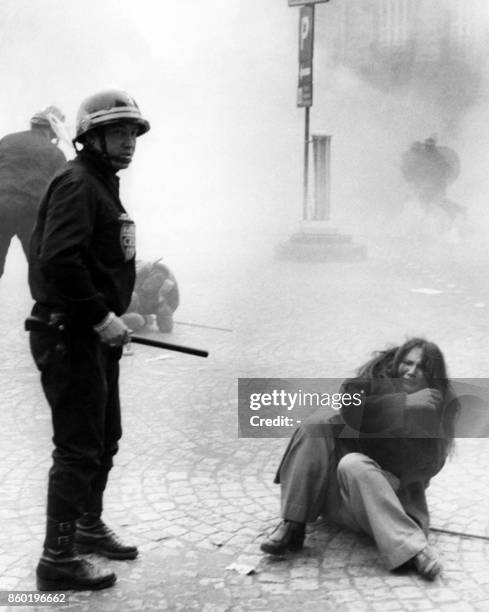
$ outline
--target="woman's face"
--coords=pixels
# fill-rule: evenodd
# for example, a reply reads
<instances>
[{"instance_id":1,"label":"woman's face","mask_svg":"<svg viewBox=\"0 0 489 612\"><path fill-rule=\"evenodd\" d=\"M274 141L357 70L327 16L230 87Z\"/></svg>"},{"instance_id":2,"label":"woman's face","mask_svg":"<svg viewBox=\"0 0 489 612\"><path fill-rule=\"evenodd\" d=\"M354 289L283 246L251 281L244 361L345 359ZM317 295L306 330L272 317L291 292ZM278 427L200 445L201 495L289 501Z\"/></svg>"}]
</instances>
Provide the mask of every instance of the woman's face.
<instances>
[{"instance_id":1,"label":"woman's face","mask_svg":"<svg viewBox=\"0 0 489 612\"><path fill-rule=\"evenodd\" d=\"M414 347L404 355L399 365L398 377L402 379L403 389L406 393L413 393L427 387L428 385L423 368L422 369L423 352L421 347Z\"/></svg>"}]
</instances>

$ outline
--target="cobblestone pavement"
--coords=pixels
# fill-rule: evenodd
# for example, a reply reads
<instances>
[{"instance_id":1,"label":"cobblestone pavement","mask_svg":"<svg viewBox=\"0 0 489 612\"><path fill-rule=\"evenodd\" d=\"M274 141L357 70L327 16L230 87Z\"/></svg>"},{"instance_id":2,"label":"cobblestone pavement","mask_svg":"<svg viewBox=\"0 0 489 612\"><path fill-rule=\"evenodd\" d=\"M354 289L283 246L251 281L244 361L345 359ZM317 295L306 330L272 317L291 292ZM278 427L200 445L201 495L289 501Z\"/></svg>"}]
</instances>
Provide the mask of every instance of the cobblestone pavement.
<instances>
[{"instance_id":1,"label":"cobblestone pavement","mask_svg":"<svg viewBox=\"0 0 489 612\"><path fill-rule=\"evenodd\" d=\"M190 266L182 249L176 270L184 298L170 340L209 349L210 357L205 360L139 346L121 362L125 431L107 492L106 520L140 545L141 555L135 562L109 562L94 558L118 571L116 587L100 592L71 594L69 611L155 610L221 612L324 610L337 612L439 610L459 612L489 611L489 443L483 439L458 440L454 457L428 490L434 528L430 537L446 567L442 578L431 585L414 574L386 573L370 540L321 523L310 527L303 552L274 560L259 553L260 538L277 521L279 489L271 481L287 439L237 439L237 377L346 377L375 349L413 334L429 336L443 347L453 377L483 378L489 370L489 355L486 348L489 297L486 266L472 264L461 249L403 255L393 244L370 244L368 261L351 264L303 264L275 261L271 250L250 239L240 253L233 252L233 236L213 254L196 253ZM21 325L31 302L24 281L25 267L10 269L0 283L3 360L0 365L2 392L0 463L1 496L0 589L35 590L34 571L43 538L46 476L50 463L50 419ZM191 322L230 329L217 330L182 324Z\"/></svg>"}]
</instances>

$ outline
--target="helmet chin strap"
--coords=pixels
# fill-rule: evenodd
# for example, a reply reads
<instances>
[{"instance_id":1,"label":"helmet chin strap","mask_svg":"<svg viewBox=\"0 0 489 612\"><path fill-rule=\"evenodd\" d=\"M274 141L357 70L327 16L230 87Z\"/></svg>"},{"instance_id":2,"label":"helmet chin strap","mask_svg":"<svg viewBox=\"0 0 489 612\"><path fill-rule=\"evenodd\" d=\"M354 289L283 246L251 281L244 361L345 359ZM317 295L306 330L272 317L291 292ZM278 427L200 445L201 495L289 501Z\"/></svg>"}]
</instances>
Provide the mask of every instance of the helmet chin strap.
<instances>
[{"instance_id":1,"label":"helmet chin strap","mask_svg":"<svg viewBox=\"0 0 489 612\"><path fill-rule=\"evenodd\" d=\"M105 131L102 127L98 129L94 130L94 132L97 136L100 147L92 146L94 145L87 141L84 145L86 147L94 154L98 156L115 171L118 169L113 167L112 161L126 164L127 162L126 156L110 155L107 150L107 145ZM79 152L76 146L76 142L73 142L76 151Z\"/></svg>"},{"instance_id":2,"label":"helmet chin strap","mask_svg":"<svg viewBox=\"0 0 489 612\"><path fill-rule=\"evenodd\" d=\"M102 157L107 161L110 162L110 157L107 151L107 147L105 131L104 129L98 129L97 132L101 146L102 151L101 152Z\"/></svg>"},{"instance_id":3,"label":"helmet chin strap","mask_svg":"<svg viewBox=\"0 0 489 612\"><path fill-rule=\"evenodd\" d=\"M93 130L97 137L101 148L95 146L89 141L84 142L83 146L93 154L100 157L103 161L112 167L111 161L111 157L107 151L107 147L105 133L103 129L96 129L98 130ZM77 152L81 151L77 148L75 140L74 145L75 149Z\"/></svg>"},{"instance_id":4,"label":"helmet chin strap","mask_svg":"<svg viewBox=\"0 0 489 612\"><path fill-rule=\"evenodd\" d=\"M114 161L122 163L126 163L126 159L124 156L112 155L108 155L105 131L103 128L96 131L99 136L102 151L100 153L103 158L108 164L112 166L112 161Z\"/></svg>"}]
</instances>

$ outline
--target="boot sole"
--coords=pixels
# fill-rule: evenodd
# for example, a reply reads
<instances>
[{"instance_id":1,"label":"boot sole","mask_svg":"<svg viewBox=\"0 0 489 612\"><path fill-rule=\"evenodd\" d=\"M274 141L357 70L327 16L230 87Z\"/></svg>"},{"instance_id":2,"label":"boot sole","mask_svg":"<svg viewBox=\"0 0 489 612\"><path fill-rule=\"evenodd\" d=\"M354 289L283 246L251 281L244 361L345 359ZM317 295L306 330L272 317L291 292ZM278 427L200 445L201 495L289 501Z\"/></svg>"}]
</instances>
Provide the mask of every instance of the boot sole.
<instances>
[{"instance_id":1,"label":"boot sole","mask_svg":"<svg viewBox=\"0 0 489 612\"><path fill-rule=\"evenodd\" d=\"M284 554L289 551L292 552L297 552L303 549L303 542L297 543L292 542L286 545L280 546L269 544L265 542L261 544L260 549L264 552L268 554L275 555L279 556Z\"/></svg>"},{"instance_id":2,"label":"boot sole","mask_svg":"<svg viewBox=\"0 0 489 612\"><path fill-rule=\"evenodd\" d=\"M109 576L105 579L91 585L72 582L65 580L48 580L37 577L37 589L40 591L57 591L74 590L78 591L91 590L99 590L113 586L117 579L115 575Z\"/></svg>"},{"instance_id":3,"label":"boot sole","mask_svg":"<svg viewBox=\"0 0 489 612\"><path fill-rule=\"evenodd\" d=\"M90 554L94 553L109 559L118 560L132 560L136 559L138 555L138 551L131 553L120 553L110 552L105 549L90 545L75 543L75 548L79 554Z\"/></svg>"}]
</instances>

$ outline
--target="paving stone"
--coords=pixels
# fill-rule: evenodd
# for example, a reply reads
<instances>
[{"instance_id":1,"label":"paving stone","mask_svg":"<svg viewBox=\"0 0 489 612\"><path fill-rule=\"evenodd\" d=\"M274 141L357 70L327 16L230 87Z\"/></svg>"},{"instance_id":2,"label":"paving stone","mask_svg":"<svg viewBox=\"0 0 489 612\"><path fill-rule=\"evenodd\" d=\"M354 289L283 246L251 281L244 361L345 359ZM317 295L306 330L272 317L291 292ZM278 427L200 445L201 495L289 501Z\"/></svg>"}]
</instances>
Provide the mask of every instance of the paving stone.
<instances>
[{"instance_id":1,"label":"paving stone","mask_svg":"<svg viewBox=\"0 0 489 612\"><path fill-rule=\"evenodd\" d=\"M317 579L305 578L295 578L291 584L291 588L296 591L309 590L307 591L313 590L317 590L319 587L319 583Z\"/></svg>"},{"instance_id":2,"label":"paving stone","mask_svg":"<svg viewBox=\"0 0 489 612\"><path fill-rule=\"evenodd\" d=\"M392 594L396 596L399 600L414 599L419 599L425 596L422 589L418 587L405 587L399 587L392 589Z\"/></svg>"},{"instance_id":3,"label":"paving stone","mask_svg":"<svg viewBox=\"0 0 489 612\"><path fill-rule=\"evenodd\" d=\"M439 609L443 612L473 612L477 610L477 607L466 602L460 601L455 602L457 603L445 604Z\"/></svg>"},{"instance_id":4,"label":"paving stone","mask_svg":"<svg viewBox=\"0 0 489 612\"><path fill-rule=\"evenodd\" d=\"M370 606L372 612L397 612L401 611L405 609L402 604L398 601L386 599L381 602L372 602Z\"/></svg>"},{"instance_id":5,"label":"paving stone","mask_svg":"<svg viewBox=\"0 0 489 612\"><path fill-rule=\"evenodd\" d=\"M287 577L286 575L282 573L263 572L259 574L258 579L261 582L276 582L280 583L285 581Z\"/></svg>"},{"instance_id":6,"label":"paving stone","mask_svg":"<svg viewBox=\"0 0 489 612\"><path fill-rule=\"evenodd\" d=\"M435 610L439 611L437 605L424 598L416 599L404 601L402 602L405 609L411 612L420 611Z\"/></svg>"},{"instance_id":7,"label":"paving stone","mask_svg":"<svg viewBox=\"0 0 489 612\"><path fill-rule=\"evenodd\" d=\"M362 612L367 611L369 607L367 603L359 599L354 600L340 604L337 609L342 612Z\"/></svg>"}]
</instances>

